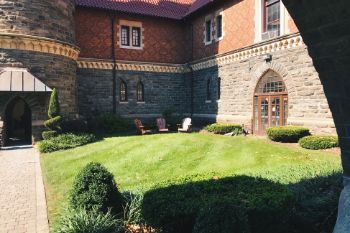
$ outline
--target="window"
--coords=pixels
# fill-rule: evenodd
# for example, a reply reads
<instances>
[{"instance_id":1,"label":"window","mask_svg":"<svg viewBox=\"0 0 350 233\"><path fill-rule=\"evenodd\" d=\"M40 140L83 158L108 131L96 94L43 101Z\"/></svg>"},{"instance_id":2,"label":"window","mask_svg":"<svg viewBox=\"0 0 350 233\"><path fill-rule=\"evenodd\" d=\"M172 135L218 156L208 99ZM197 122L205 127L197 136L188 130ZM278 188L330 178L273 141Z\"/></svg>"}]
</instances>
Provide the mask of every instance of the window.
<instances>
[{"instance_id":1,"label":"window","mask_svg":"<svg viewBox=\"0 0 350 233\"><path fill-rule=\"evenodd\" d=\"M209 78L207 81L207 88L206 86L207 90L207 93L206 100L209 101L211 100L211 82Z\"/></svg>"},{"instance_id":2,"label":"window","mask_svg":"<svg viewBox=\"0 0 350 233\"><path fill-rule=\"evenodd\" d=\"M127 94L127 84L123 81L121 81L120 84L120 102L126 102L128 101Z\"/></svg>"},{"instance_id":3,"label":"window","mask_svg":"<svg viewBox=\"0 0 350 233\"><path fill-rule=\"evenodd\" d=\"M144 86L142 82L140 80L137 85L137 102L144 102Z\"/></svg>"},{"instance_id":4,"label":"window","mask_svg":"<svg viewBox=\"0 0 350 233\"><path fill-rule=\"evenodd\" d=\"M274 36L279 36L280 32L280 15L281 17L280 10L280 0L264 0L264 19L263 32L267 32L271 34L275 33Z\"/></svg>"},{"instance_id":5,"label":"window","mask_svg":"<svg viewBox=\"0 0 350 233\"><path fill-rule=\"evenodd\" d=\"M207 20L205 23L205 42L206 44L210 44L212 40L212 24L211 20Z\"/></svg>"},{"instance_id":6,"label":"window","mask_svg":"<svg viewBox=\"0 0 350 233\"><path fill-rule=\"evenodd\" d=\"M120 36L119 34L121 48L134 49L142 49L142 23L130 21L122 20L120 22Z\"/></svg>"},{"instance_id":7,"label":"window","mask_svg":"<svg viewBox=\"0 0 350 233\"><path fill-rule=\"evenodd\" d=\"M267 75L266 75L262 78L257 87L256 92L258 94L277 93L286 92L286 88L284 83L282 79L278 76L277 75L272 73L273 74Z\"/></svg>"},{"instance_id":8,"label":"window","mask_svg":"<svg viewBox=\"0 0 350 233\"><path fill-rule=\"evenodd\" d=\"M126 46L130 46L130 28L127 26L122 26L121 29L121 45Z\"/></svg>"},{"instance_id":9,"label":"window","mask_svg":"<svg viewBox=\"0 0 350 233\"><path fill-rule=\"evenodd\" d=\"M223 36L223 28L222 15L218 15L217 17L216 15L216 37L217 39L221 39Z\"/></svg>"},{"instance_id":10,"label":"window","mask_svg":"<svg viewBox=\"0 0 350 233\"><path fill-rule=\"evenodd\" d=\"M133 27L132 30L132 46L135 47L141 47L141 28L137 27Z\"/></svg>"},{"instance_id":11,"label":"window","mask_svg":"<svg viewBox=\"0 0 350 233\"><path fill-rule=\"evenodd\" d=\"M220 100L221 96L221 79L222 78L218 77L217 84L217 100Z\"/></svg>"}]
</instances>

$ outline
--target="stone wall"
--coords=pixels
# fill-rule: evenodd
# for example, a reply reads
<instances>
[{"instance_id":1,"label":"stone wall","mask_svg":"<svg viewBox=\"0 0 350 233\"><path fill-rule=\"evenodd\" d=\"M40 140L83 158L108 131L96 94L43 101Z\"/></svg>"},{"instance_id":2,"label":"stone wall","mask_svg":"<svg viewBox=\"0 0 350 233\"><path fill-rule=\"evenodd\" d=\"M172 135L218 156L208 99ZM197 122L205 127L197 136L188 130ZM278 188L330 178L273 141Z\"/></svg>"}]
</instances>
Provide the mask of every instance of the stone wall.
<instances>
[{"instance_id":1,"label":"stone wall","mask_svg":"<svg viewBox=\"0 0 350 233\"><path fill-rule=\"evenodd\" d=\"M172 109L178 113L190 113L190 90L191 80L188 74L174 73L147 72L133 71L119 71L117 73L117 113L129 118L138 117L146 118L161 115L164 110ZM78 83L78 97L79 113L84 117L93 117L100 114L112 112L113 106L113 81L112 70L88 69L78 69L77 77ZM120 79L127 83L128 102L119 102L119 87ZM136 99L136 86L139 81L143 81L144 89L145 102L139 103Z\"/></svg>"},{"instance_id":2,"label":"stone wall","mask_svg":"<svg viewBox=\"0 0 350 233\"><path fill-rule=\"evenodd\" d=\"M299 125L303 125L310 128L314 133L321 134L336 134L336 132L331 112L329 109L327 100L324 94L323 87L320 81L311 59L305 46L299 46L299 47L282 50L271 53L273 57L272 62L266 62L263 55L252 57L220 66L216 66L194 72L195 87L194 88L194 113L196 118L213 119L220 121L225 121L251 125L253 117L253 98L255 88L260 78L270 69L278 73L283 79L287 88L289 100L289 109L288 124ZM206 101L207 79L211 79L211 101ZM217 78L221 77L221 99L217 101Z\"/></svg>"},{"instance_id":3,"label":"stone wall","mask_svg":"<svg viewBox=\"0 0 350 233\"><path fill-rule=\"evenodd\" d=\"M73 10L74 12L74 0L60 0L56 1L48 0L0 0L0 33L9 33L22 34L45 37L75 44L74 43L75 39L74 33Z\"/></svg>"}]
</instances>

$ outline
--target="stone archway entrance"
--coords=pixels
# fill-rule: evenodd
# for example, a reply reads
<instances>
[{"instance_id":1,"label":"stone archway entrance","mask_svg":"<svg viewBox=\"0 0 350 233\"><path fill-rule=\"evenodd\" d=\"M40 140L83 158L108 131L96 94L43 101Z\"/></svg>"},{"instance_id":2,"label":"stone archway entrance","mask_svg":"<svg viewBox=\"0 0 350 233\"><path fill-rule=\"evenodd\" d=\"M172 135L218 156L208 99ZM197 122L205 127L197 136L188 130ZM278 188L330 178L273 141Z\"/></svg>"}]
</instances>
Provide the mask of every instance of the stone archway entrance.
<instances>
[{"instance_id":1,"label":"stone archway entrance","mask_svg":"<svg viewBox=\"0 0 350 233\"><path fill-rule=\"evenodd\" d=\"M274 126L282 126L286 124L288 115L288 95L286 87L282 79L275 71L269 70L262 77L259 81L255 90L254 97L254 134L265 134L267 129Z\"/></svg>"},{"instance_id":2,"label":"stone archway entrance","mask_svg":"<svg viewBox=\"0 0 350 233\"><path fill-rule=\"evenodd\" d=\"M31 110L29 106L21 97L16 97L10 101L7 106L5 112L5 120L4 124L5 128L5 133L4 142L5 146L20 145L32 144L32 127Z\"/></svg>"}]
</instances>

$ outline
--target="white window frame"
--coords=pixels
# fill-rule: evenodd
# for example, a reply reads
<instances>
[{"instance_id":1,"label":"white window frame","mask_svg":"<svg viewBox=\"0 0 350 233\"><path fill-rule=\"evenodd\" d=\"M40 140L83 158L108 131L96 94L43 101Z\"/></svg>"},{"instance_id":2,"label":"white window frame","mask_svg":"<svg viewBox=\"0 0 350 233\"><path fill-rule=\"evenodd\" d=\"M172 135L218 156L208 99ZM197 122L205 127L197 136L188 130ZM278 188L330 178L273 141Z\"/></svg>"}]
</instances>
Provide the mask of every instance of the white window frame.
<instances>
[{"instance_id":1,"label":"white window frame","mask_svg":"<svg viewBox=\"0 0 350 233\"><path fill-rule=\"evenodd\" d=\"M263 41L262 37L264 21L264 16L263 11L265 10L264 5L265 1L263 0L255 0L255 43L259 43L259 42ZM288 22L287 17L288 13L282 1L282 0L280 2L280 35L278 36L282 36L288 33L289 33L288 26Z\"/></svg>"},{"instance_id":2,"label":"white window frame","mask_svg":"<svg viewBox=\"0 0 350 233\"><path fill-rule=\"evenodd\" d=\"M120 20L119 23L119 34L118 32L119 39L118 41L120 49L121 48L126 49L143 50L144 46L143 42L144 40L144 29L141 22L132 21L124 20ZM132 30L133 26L135 28L140 28L140 46L133 46L132 43ZM129 46L123 45L122 44L122 26L126 26L129 27Z\"/></svg>"},{"instance_id":3,"label":"white window frame","mask_svg":"<svg viewBox=\"0 0 350 233\"><path fill-rule=\"evenodd\" d=\"M214 21L215 23L215 34L214 39L215 37L215 42L217 42L223 39L225 34L224 27L225 29L224 18L224 11L221 9L215 13ZM222 17L221 27L222 27L221 29L222 33L221 37L217 37L217 17L220 16Z\"/></svg>"},{"instance_id":4,"label":"white window frame","mask_svg":"<svg viewBox=\"0 0 350 233\"><path fill-rule=\"evenodd\" d=\"M213 20L211 15L205 17L205 21L203 27L204 25L204 43L205 45L209 45L213 43ZM206 26L208 21L210 21L210 39L208 42L207 37L207 28Z\"/></svg>"}]
</instances>

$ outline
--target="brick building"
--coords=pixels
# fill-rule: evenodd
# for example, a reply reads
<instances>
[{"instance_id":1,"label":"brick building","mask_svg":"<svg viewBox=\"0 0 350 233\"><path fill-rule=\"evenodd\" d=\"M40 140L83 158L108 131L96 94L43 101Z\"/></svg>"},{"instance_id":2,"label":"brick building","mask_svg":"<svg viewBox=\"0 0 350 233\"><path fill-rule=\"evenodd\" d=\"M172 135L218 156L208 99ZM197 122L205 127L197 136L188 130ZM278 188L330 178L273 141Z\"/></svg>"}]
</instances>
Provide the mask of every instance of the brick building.
<instances>
[{"instance_id":1,"label":"brick building","mask_svg":"<svg viewBox=\"0 0 350 233\"><path fill-rule=\"evenodd\" d=\"M63 114L69 118L89 118L105 112L115 112L129 118L138 117L152 119L170 109L182 114L191 115L195 121L208 122L218 121L245 124L256 134L262 134L269 126L290 124L307 126L316 134L335 134L334 122L317 72L295 24L280 0L76 0L60 0L54 3L49 0L0 0L0 95L0 140L5 144L12 135L39 135L46 113L48 98L51 89L58 88Z\"/></svg>"}]
</instances>

